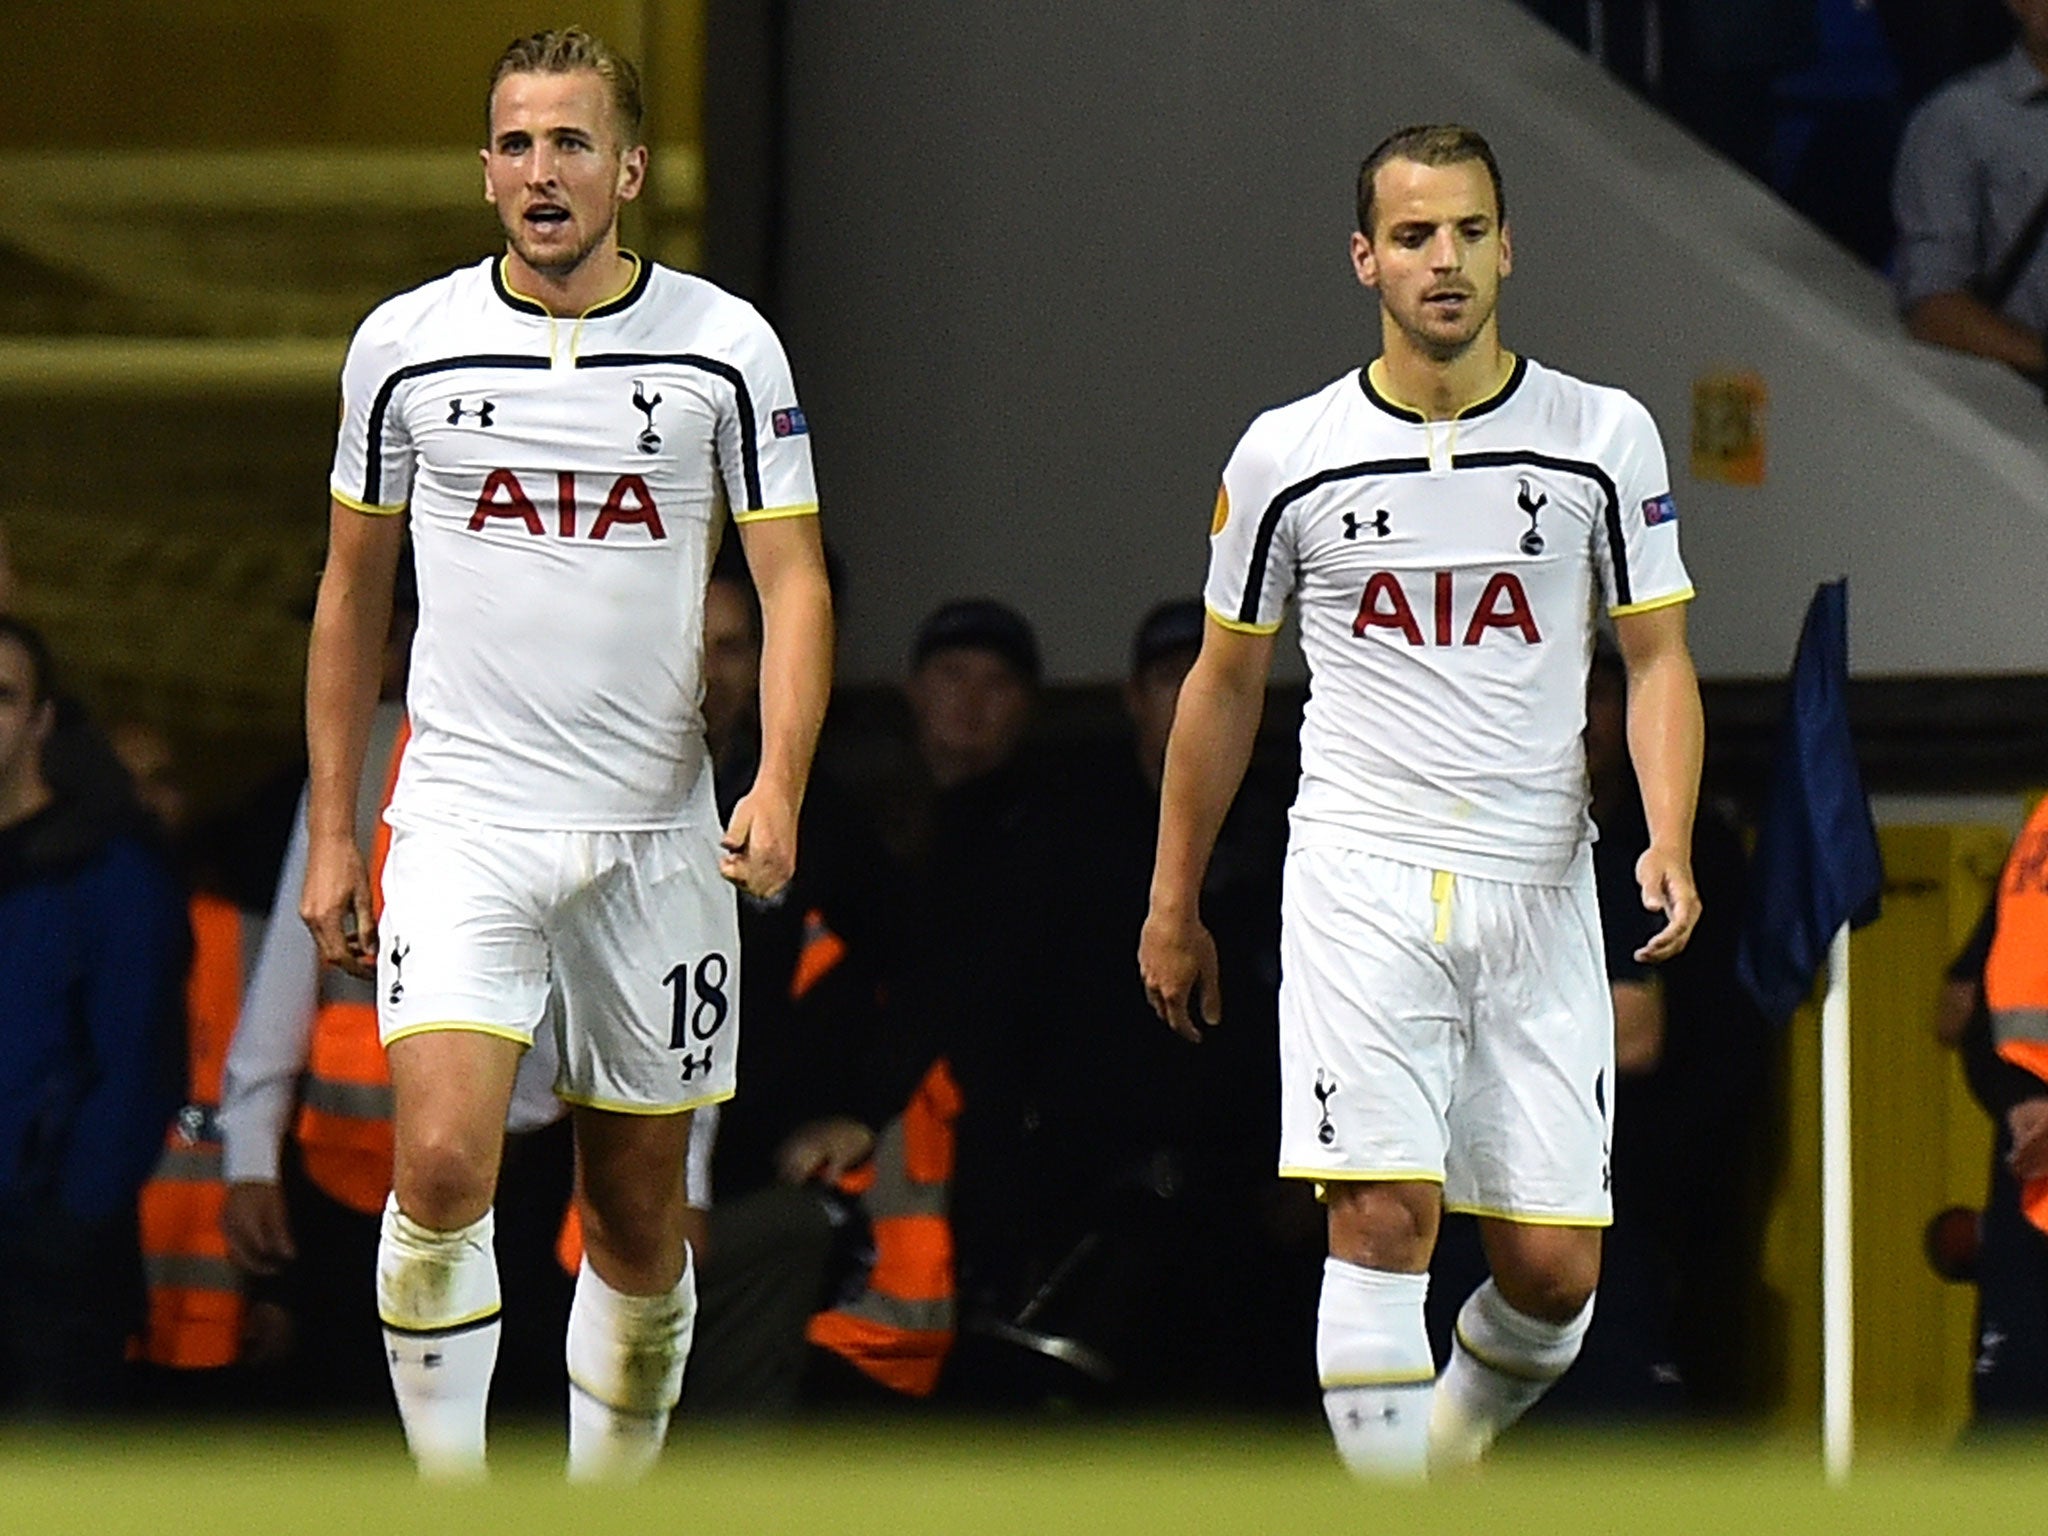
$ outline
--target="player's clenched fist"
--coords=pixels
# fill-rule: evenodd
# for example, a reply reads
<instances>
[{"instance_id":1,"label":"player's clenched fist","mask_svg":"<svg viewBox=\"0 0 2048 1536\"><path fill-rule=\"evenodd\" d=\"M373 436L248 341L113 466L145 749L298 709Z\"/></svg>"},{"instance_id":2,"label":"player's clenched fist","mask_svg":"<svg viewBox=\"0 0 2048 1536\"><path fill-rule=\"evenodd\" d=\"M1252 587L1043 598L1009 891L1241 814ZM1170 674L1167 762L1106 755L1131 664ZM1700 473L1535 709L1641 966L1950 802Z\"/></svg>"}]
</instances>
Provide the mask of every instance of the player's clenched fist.
<instances>
[{"instance_id":1,"label":"player's clenched fist","mask_svg":"<svg viewBox=\"0 0 2048 1536\"><path fill-rule=\"evenodd\" d=\"M1200 1043L1202 1033L1193 1019L1197 1008L1203 1023L1212 1027L1221 1022L1219 964L1215 943L1209 931L1195 917L1173 918L1154 911L1148 917L1142 931L1138 954L1139 968L1150 1006L1174 1031L1193 1043Z\"/></svg>"},{"instance_id":2,"label":"player's clenched fist","mask_svg":"<svg viewBox=\"0 0 2048 1536\"><path fill-rule=\"evenodd\" d=\"M721 843L720 874L748 895L764 899L773 897L786 886L794 874L796 850L796 818L793 809L756 790L739 800Z\"/></svg>"}]
</instances>

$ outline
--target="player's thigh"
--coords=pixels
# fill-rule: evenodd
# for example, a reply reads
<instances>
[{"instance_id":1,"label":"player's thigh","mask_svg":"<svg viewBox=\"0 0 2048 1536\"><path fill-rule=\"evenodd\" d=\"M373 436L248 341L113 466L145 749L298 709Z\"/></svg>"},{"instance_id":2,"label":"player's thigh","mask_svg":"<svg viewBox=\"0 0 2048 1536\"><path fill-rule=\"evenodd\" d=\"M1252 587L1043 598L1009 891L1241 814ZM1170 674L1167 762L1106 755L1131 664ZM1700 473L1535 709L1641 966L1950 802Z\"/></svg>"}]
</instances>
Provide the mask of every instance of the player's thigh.
<instances>
[{"instance_id":1,"label":"player's thigh","mask_svg":"<svg viewBox=\"0 0 2048 1536\"><path fill-rule=\"evenodd\" d=\"M494 1187L513 1076L530 1042L547 993L547 955L537 916L553 874L545 835L429 825L395 828L384 869L376 996L380 1036L386 1045L394 1090L395 1185L406 1213L437 1227L475 1220Z\"/></svg>"},{"instance_id":2,"label":"player's thigh","mask_svg":"<svg viewBox=\"0 0 2048 1536\"><path fill-rule=\"evenodd\" d=\"M1599 1227L1611 1220L1610 1157L1614 1087L1612 1003L1606 977L1589 860L1583 878L1556 887L1461 879L1457 894L1472 925L1475 967L1470 1048L1461 1066L1451 1113L1446 1195L1449 1208L1536 1225Z\"/></svg>"},{"instance_id":3,"label":"player's thigh","mask_svg":"<svg viewBox=\"0 0 2048 1536\"><path fill-rule=\"evenodd\" d=\"M722 1101L735 1091L739 1034L740 961L736 893L718 874L716 829L709 827L586 835L584 846L594 877L547 918L560 1031L559 1095L572 1104L627 1114L664 1114Z\"/></svg>"},{"instance_id":4,"label":"player's thigh","mask_svg":"<svg viewBox=\"0 0 2048 1536\"><path fill-rule=\"evenodd\" d=\"M495 1036L529 1046L549 991L549 957L540 919L556 883L554 833L410 824L394 829L383 872L376 998L380 1036L387 1047L411 1035L456 1030Z\"/></svg>"},{"instance_id":5,"label":"player's thigh","mask_svg":"<svg viewBox=\"0 0 2048 1536\"><path fill-rule=\"evenodd\" d=\"M1462 1048L1463 1007L1450 958L1435 936L1430 871L1353 852L1312 847L1289 853L1283 896L1280 1020L1282 1175L1322 1181L1418 1181L1437 1185L1443 1179L1449 1094Z\"/></svg>"},{"instance_id":6,"label":"player's thigh","mask_svg":"<svg viewBox=\"0 0 2048 1536\"><path fill-rule=\"evenodd\" d=\"M476 1220L491 1201L501 1160L506 1113L524 1046L515 1041L470 1029L420 1031L394 1040L388 1051L394 1098L394 1183L402 1210L431 1227L454 1228Z\"/></svg>"},{"instance_id":7,"label":"player's thigh","mask_svg":"<svg viewBox=\"0 0 2048 1536\"><path fill-rule=\"evenodd\" d=\"M603 1223L630 1226L673 1219L686 1202L685 1169L693 1118L690 1111L652 1114L630 1114L581 1106L573 1109L578 1159L578 1193L586 1208Z\"/></svg>"}]
</instances>

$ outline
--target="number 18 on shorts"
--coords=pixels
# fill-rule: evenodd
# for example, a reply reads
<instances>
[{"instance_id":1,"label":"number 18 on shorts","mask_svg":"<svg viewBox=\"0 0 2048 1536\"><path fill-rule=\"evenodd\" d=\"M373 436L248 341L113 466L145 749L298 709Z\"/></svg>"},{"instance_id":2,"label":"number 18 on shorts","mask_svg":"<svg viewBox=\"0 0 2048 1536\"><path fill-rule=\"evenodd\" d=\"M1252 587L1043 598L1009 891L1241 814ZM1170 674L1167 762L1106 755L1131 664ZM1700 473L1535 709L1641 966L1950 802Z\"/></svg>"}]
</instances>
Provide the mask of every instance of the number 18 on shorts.
<instances>
[{"instance_id":1,"label":"number 18 on shorts","mask_svg":"<svg viewBox=\"0 0 2048 1536\"><path fill-rule=\"evenodd\" d=\"M467 1029L531 1044L540 1029L557 1033L561 1066L555 1090L569 1103L629 1113L668 1113L731 1098L736 1080L740 975L736 893L718 874L716 832L710 826L621 833L409 825L395 830L384 874L386 905L380 925L378 996L380 1032L386 1043L432 1030Z\"/></svg>"}]
</instances>

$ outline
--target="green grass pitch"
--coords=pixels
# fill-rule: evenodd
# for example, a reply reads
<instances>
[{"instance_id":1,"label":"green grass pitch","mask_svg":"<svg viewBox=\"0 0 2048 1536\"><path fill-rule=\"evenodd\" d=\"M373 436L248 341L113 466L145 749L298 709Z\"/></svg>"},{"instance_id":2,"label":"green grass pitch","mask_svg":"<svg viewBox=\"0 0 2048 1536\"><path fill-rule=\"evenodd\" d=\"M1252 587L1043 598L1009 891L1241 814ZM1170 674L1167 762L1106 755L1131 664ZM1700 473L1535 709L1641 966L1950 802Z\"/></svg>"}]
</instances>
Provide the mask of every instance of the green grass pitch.
<instances>
[{"instance_id":1,"label":"green grass pitch","mask_svg":"<svg viewBox=\"0 0 2048 1536\"><path fill-rule=\"evenodd\" d=\"M1266 1533L1307 1536L1369 1531L1397 1536L1595 1536L1599 1533L2037 1531L2048 1516L2048 1446L2036 1444L1999 1457L1865 1456L1846 1488L1826 1487L1815 1455L1765 1445L1698 1439L1524 1437L1476 1475L1419 1489L1360 1486L1337 1469L1319 1431L1293 1428L1142 1425L1040 1427L949 1423L940 1426L848 1425L739 1433L679 1424L658 1475L634 1489L571 1489L561 1481L559 1441L533 1432L498 1435L490 1483L468 1488L420 1487L388 1433L137 1427L69 1437L0 1433L0 1531L7 1536L297 1536L526 1536L644 1536L683 1531L736 1536L1147 1536L1151 1533Z\"/></svg>"}]
</instances>

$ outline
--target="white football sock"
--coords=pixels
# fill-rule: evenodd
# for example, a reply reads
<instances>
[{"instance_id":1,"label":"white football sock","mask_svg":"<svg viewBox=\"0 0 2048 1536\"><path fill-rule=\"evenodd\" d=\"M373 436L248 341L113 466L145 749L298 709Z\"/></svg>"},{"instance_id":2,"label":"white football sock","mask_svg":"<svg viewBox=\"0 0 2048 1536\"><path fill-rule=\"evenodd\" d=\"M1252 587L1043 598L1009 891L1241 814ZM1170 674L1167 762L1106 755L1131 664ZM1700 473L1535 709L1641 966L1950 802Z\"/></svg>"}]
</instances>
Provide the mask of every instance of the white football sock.
<instances>
[{"instance_id":1,"label":"white football sock","mask_svg":"<svg viewBox=\"0 0 2048 1536\"><path fill-rule=\"evenodd\" d=\"M1429 1276L1370 1269L1332 1257L1326 1260L1318 1314L1317 1357L1326 1413L1340 1456L1356 1474L1383 1479L1417 1479L1425 1474L1434 1364L1423 1319Z\"/></svg>"},{"instance_id":2,"label":"white football sock","mask_svg":"<svg viewBox=\"0 0 2048 1536\"><path fill-rule=\"evenodd\" d=\"M393 1388L411 1451L423 1477L456 1478L481 1476L485 1468L487 1400L499 1344L500 1291L493 1247L493 1218L490 1212L466 1228L445 1232L424 1227L400 1212L394 1195L387 1203L380 1234L376 1288Z\"/></svg>"},{"instance_id":3,"label":"white football sock","mask_svg":"<svg viewBox=\"0 0 2048 1536\"><path fill-rule=\"evenodd\" d=\"M630 1480L643 1475L657 1460L680 1389L693 1335L696 1304L693 1262L686 1247L684 1273L671 1292L651 1296L630 1295L614 1290L585 1260L578 1273L568 1325L566 1347L570 1394L569 1477L577 1481Z\"/></svg>"},{"instance_id":4,"label":"white football sock","mask_svg":"<svg viewBox=\"0 0 2048 1536\"><path fill-rule=\"evenodd\" d=\"M1519 1419L1568 1368L1578 1355L1593 1313L1593 1299L1569 1322L1556 1325L1514 1310L1489 1278L1465 1303L1457 1318L1452 1356L1437 1386L1430 1425L1430 1459L1432 1467L1456 1467L1476 1462L1502 1431Z\"/></svg>"}]
</instances>

